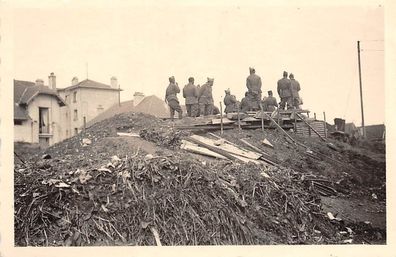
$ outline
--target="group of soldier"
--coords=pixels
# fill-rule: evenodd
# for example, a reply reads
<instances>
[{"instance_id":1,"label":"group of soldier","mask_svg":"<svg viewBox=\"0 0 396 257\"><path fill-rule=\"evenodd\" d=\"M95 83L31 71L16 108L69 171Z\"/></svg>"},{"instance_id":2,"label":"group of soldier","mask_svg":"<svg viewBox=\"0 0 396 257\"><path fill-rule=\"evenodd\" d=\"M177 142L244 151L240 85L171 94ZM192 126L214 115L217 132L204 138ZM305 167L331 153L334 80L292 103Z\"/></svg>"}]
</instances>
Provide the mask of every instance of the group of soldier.
<instances>
[{"instance_id":1,"label":"group of soldier","mask_svg":"<svg viewBox=\"0 0 396 257\"><path fill-rule=\"evenodd\" d=\"M299 109L302 101L299 95L300 85L298 81L294 79L294 75L290 74L288 79L288 74L285 70L282 77L277 83L277 89L280 99L279 105L271 90L268 91L268 95L262 99L262 93L261 88L262 84L260 76L257 75L254 68L249 68L250 74L246 80L247 91L244 98L239 102L234 95L231 94L230 89L225 90L224 104L225 104L224 113L256 111L260 110L272 112L278 108L282 110L289 109ZM185 99L185 104L188 117L194 117L205 116L219 113L218 108L214 106L212 91L214 80L213 78L207 78L207 82L201 86L199 85L194 85L194 77L189 77L187 86L185 85L182 92ZM170 117L173 119L175 112L178 112L179 119L183 117L183 112L176 94L180 93L180 89L173 76L169 78L169 84L166 90L165 101L170 106Z\"/></svg>"}]
</instances>

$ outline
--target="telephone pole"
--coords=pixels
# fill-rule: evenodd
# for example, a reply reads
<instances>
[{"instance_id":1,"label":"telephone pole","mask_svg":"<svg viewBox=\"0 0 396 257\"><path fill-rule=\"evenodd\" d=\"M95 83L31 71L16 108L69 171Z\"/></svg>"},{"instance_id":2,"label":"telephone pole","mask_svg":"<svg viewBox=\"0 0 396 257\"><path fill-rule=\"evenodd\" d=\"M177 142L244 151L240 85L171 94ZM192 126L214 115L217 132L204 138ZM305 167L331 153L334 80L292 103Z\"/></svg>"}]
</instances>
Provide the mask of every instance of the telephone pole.
<instances>
[{"instance_id":1,"label":"telephone pole","mask_svg":"<svg viewBox=\"0 0 396 257\"><path fill-rule=\"evenodd\" d=\"M360 41L357 41L358 59L359 77L360 93L361 107L362 125L363 138L366 138L366 133L365 128L364 117L363 100L362 84L361 71L360 50Z\"/></svg>"}]
</instances>

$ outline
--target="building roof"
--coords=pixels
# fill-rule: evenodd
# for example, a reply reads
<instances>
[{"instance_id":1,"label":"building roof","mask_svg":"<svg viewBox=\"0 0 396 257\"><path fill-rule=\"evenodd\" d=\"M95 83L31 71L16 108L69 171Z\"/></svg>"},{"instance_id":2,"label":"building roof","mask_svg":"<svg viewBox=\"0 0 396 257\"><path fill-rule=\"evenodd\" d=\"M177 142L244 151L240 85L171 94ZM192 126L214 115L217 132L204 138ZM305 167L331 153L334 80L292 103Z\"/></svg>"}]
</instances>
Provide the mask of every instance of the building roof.
<instances>
[{"instance_id":1,"label":"building roof","mask_svg":"<svg viewBox=\"0 0 396 257\"><path fill-rule=\"evenodd\" d=\"M75 85L70 86L65 88L61 88L57 91L70 90L77 88L90 88L106 90L121 91L123 90L117 88L113 88L109 85L94 81L92 80L86 79L82 81L81 81Z\"/></svg>"},{"instance_id":2,"label":"building roof","mask_svg":"<svg viewBox=\"0 0 396 257\"><path fill-rule=\"evenodd\" d=\"M63 99L59 95L56 90L51 89L46 86L40 86L35 84L34 82L18 80L14 80L14 119L19 120L25 120L30 119L26 109L24 106L28 105L37 95L41 94L48 95L56 97L60 106L64 106L66 105Z\"/></svg>"},{"instance_id":3,"label":"building roof","mask_svg":"<svg viewBox=\"0 0 396 257\"><path fill-rule=\"evenodd\" d=\"M385 125L383 124L379 124L377 125L373 125L365 126L366 136L367 139L381 139L384 137L385 129ZM359 127L359 129L362 129L362 127Z\"/></svg>"},{"instance_id":4,"label":"building roof","mask_svg":"<svg viewBox=\"0 0 396 257\"><path fill-rule=\"evenodd\" d=\"M133 100L125 101L120 104L122 105L116 104L111 107L103 112L87 123L87 127L118 114L129 112L139 112L152 115L160 118L169 117L169 111L166 103L161 99L154 95L145 97L136 107Z\"/></svg>"}]
</instances>

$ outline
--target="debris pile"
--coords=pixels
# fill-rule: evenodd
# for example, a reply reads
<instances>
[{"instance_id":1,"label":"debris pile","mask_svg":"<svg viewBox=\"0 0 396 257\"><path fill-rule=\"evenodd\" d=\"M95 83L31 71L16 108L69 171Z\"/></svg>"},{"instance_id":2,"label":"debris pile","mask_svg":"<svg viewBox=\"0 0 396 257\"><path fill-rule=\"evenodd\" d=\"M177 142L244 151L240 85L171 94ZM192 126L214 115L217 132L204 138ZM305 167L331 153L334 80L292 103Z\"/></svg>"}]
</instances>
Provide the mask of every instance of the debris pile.
<instances>
[{"instance_id":1,"label":"debris pile","mask_svg":"<svg viewBox=\"0 0 396 257\"><path fill-rule=\"evenodd\" d=\"M171 128L162 129L154 128L150 128L148 129L144 129L140 130L139 136L144 139L155 143L159 146L167 147L167 148L171 149L175 149L179 148L181 144L181 140L182 136L184 136L188 134L188 132L175 130Z\"/></svg>"},{"instance_id":2,"label":"debris pile","mask_svg":"<svg viewBox=\"0 0 396 257\"><path fill-rule=\"evenodd\" d=\"M95 124L76 136L44 150L23 156L24 162L15 162L15 243L20 246L149 245L284 244L321 244L366 242L375 239L382 244L386 238L386 231L370 225L364 216L363 223L339 219L337 208L323 211L327 200L330 209L336 200L355 198L357 202L368 197L367 203L374 202L380 206L385 204L385 161L380 153L376 156L343 143L329 140L325 143L316 138L301 137L285 131L267 130L246 130L230 129L223 132L193 134L191 130L178 130L176 122L164 121L143 114L125 113ZM142 142L153 146L154 151L144 153L141 149Z\"/></svg>"},{"instance_id":3,"label":"debris pile","mask_svg":"<svg viewBox=\"0 0 396 257\"><path fill-rule=\"evenodd\" d=\"M208 164L175 156L171 157L135 156L122 158L113 157L111 161L98 167L87 169L65 170L54 160L46 160L46 165L39 167L32 163L23 168L17 167L15 173L15 234L16 245L155 245L160 243L164 245L266 244L336 243L338 238L328 219L321 213L318 196L307 187L301 174L289 169L270 168L249 163L241 164L224 161Z\"/></svg>"}]
</instances>

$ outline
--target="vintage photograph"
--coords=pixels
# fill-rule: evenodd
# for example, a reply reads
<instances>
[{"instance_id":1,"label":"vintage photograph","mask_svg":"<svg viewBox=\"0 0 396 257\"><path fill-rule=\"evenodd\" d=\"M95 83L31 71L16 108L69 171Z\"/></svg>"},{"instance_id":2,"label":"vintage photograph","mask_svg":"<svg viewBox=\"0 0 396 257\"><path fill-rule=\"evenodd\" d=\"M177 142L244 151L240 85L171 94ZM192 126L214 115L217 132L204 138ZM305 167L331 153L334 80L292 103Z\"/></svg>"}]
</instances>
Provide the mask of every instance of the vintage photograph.
<instances>
[{"instance_id":1,"label":"vintage photograph","mask_svg":"<svg viewBox=\"0 0 396 257\"><path fill-rule=\"evenodd\" d=\"M384 51L384 8L381 4L343 5L259 5L194 3L159 5L76 6L65 2L57 6L14 8L12 12L14 69L13 85L9 85L13 102L14 164L14 247L155 246L285 245L387 245L386 147Z\"/></svg>"}]
</instances>

